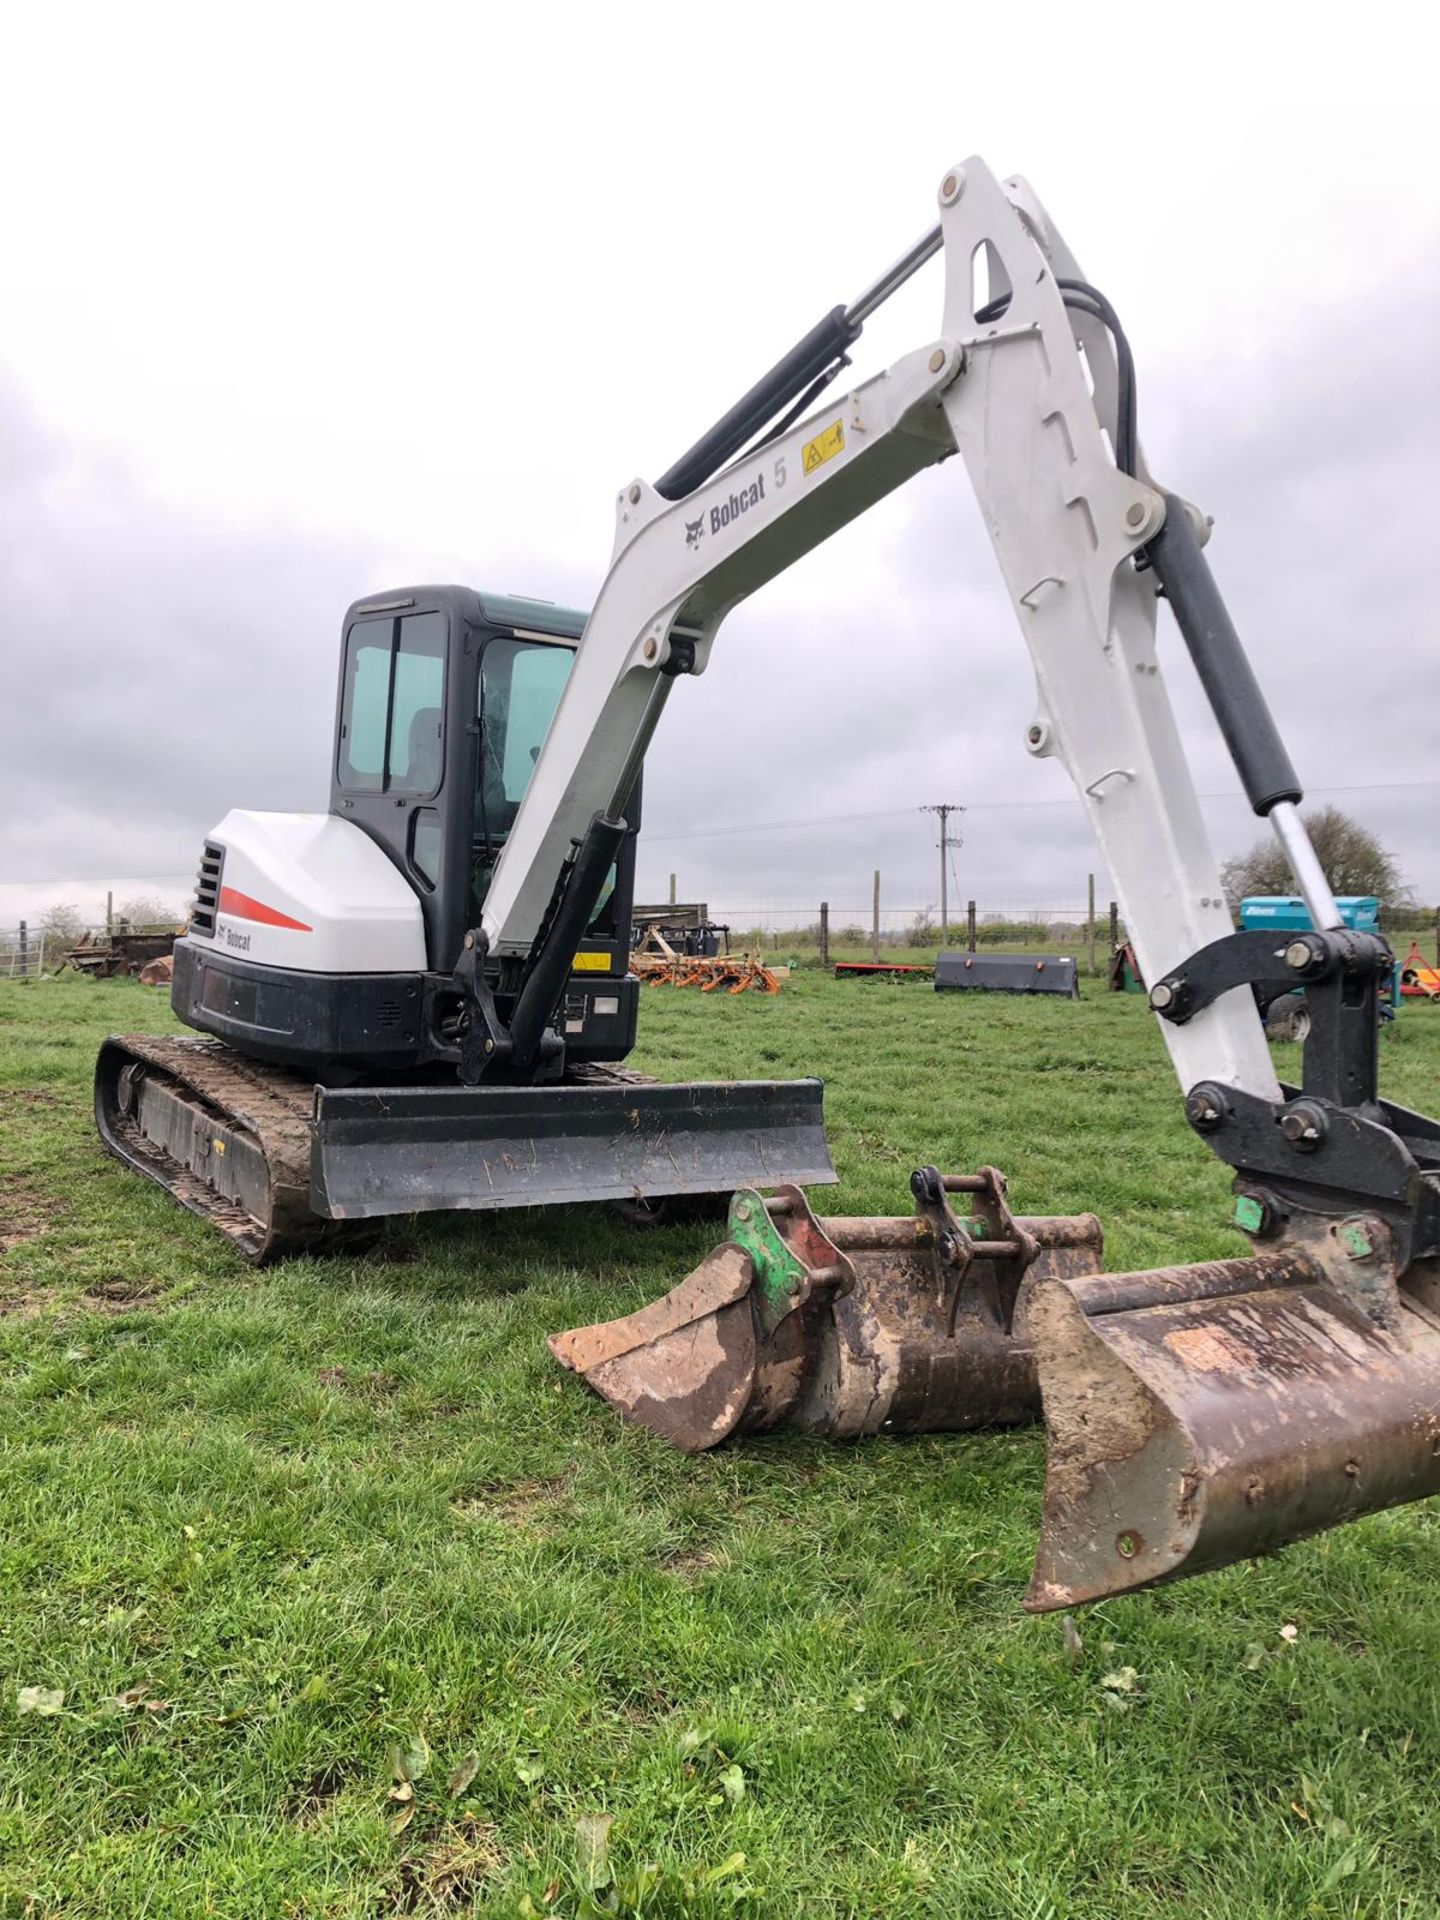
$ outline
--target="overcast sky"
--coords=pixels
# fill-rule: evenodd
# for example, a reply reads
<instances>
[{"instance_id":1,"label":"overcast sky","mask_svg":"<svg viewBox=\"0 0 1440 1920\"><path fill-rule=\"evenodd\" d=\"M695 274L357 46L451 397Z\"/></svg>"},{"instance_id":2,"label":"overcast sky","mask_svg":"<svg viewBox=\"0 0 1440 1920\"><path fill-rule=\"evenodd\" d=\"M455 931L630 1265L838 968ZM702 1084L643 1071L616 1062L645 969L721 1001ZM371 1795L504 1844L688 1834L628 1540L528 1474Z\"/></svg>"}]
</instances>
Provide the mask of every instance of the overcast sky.
<instances>
[{"instance_id":1,"label":"overcast sky","mask_svg":"<svg viewBox=\"0 0 1440 1920\"><path fill-rule=\"evenodd\" d=\"M1128 330L1138 361L1141 430L1153 470L1217 517L1211 555L1307 786L1380 830L1423 897L1440 899L1436 550L1440 208L1428 10L1304 7L1106 10L746 5L698 7L472 7L12 8L4 14L0 292L0 751L9 802L0 831L0 925L65 897L92 910L108 883L183 901L202 835L229 806L324 807L340 616L357 594L437 577L588 605L609 559L615 491L636 473L652 478L828 307L851 298L932 222L940 174L969 152L1029 177ZM919 479L731 616L704 678L677 688L649 763L640 883L730 907L864 906L876 864L891 902L925 906L939 894L930 801L965 804L955 892L997 905L1075 902L1096 855L1062 771L1023 753L1034 683L959 461ZM934 265L866 329L853 378L877 370L938 330L942 273ZM1237 790L1172 634L1161 650L1203 793ZM1221 857L1256 837L1243 803L1206 801Z\"/></svg>"}]
</instances>

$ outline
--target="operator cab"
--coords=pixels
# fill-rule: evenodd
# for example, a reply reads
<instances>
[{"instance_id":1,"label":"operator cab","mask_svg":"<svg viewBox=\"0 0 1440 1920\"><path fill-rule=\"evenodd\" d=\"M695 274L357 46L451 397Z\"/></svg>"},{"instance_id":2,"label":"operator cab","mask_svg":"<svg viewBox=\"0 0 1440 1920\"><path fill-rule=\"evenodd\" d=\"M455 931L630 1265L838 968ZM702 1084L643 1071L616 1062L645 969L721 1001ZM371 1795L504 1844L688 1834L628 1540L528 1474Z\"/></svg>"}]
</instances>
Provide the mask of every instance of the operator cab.
<instances>
[{"instance_id":1,"label":"operator cab","mask_svg":"<svg viewBox=\"0 0 1440 1920\"><path fill-rule=\"evenodd\" d=\"M328 815L233 813L206 839L188 935L176 944L171 1004L181 1019L254 1057L330 1075L337 1069L402 1074L458 1061L466 998L454 978L467 932L477 926L497 862L513 827L572 667L587 616L576 609L448 586L406 589L356 602L345 615ZM621 1061L634 1045L638 996L629 961L639 783L625 806L628 827L599 903L577 945L555 1016L571 1063Z\"/></svg>"},{"instance_id":2,"label":"operator cab","mask_svg":"<svg viewBox=\"0 0 1440 1920\"><path fill-rule=\"evenodd\" d=\"M569 674L586 615L548 603L451 587L409 589L357 602L346 614L330 812L359 826L405 875L421 901L430 968L449 972L459 959L465 933L476 925L497 860L516 818ZM627 972L638 791L626 807L631 830L583 945L583 970L621 976Z\"/></svg>"}]
</instances>

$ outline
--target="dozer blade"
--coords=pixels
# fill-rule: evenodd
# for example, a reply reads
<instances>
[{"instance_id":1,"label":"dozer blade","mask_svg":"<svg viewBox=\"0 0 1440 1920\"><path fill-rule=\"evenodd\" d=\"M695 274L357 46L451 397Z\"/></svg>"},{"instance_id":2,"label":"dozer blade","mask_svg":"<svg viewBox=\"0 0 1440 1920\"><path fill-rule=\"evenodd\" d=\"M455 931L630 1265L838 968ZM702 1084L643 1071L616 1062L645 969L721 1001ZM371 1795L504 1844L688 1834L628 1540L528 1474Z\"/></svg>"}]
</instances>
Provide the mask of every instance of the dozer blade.
<instances>
[{"instance_id":1,"label":"dozer blade","mask_svg":"<svg viewBox=\"0 0 1440 1920\"><path fill-rule=\"evenodd\" d=\"M821 1080L790 1081L317 1089L310 1169L315 1208L333 1219L355 1219L426 1210L472 1210L732 1192L739 1187L795 1179L824 1184L835 1179L824 1134Z\"/></svg>"},{"instance_id":2,"label":"dozer blade","mask_svg":"<svg viewBox=\"0 0 1440 1920\"><path fill-rule=\"evenodd\" d=\"M1146 1273L1037 1278L1025 1304L1025 1324L1037 1351L1050 1442L1042 1539L1026 1605L1035 1612L1062 1608L1222 1566L1379 1509L1440 1491L1440 1320L1395 1284L1384 1223L1365 1218L1314 1223L1287 1246L1249 1258Z\"/></svg>"},{"instance_id":3,"label":"dozer blade","mask_svg":"<svg viewBox=\"0 0 1440 1920\"><path fill-rule=\"evenodd\" d=\"M1039 1391L1034 1354L1012 1325L1016 1298L1027 1270L1057 1276L1087 1272L1101 1262L1101 1231L1095 1217L1014 1219L1005 1205L1003 1178L991 1168L973 1176L944 1177L930 1167L913 1176L916 1214L900 1218L815 1218L797 1186L786 1186L768 1201L753 1191L737 1193L730 1213L730 1238L662 1300L620 1320L553 1336L550 1349L627 1419L686 1451L700 1451L738 1433L766 1431L782 1423L833 1438L1019 1423L1039 1417ZM968 1218L956 1218L947 1196L964 1193L971 1200Z\"/></svg>"}]
</instances>

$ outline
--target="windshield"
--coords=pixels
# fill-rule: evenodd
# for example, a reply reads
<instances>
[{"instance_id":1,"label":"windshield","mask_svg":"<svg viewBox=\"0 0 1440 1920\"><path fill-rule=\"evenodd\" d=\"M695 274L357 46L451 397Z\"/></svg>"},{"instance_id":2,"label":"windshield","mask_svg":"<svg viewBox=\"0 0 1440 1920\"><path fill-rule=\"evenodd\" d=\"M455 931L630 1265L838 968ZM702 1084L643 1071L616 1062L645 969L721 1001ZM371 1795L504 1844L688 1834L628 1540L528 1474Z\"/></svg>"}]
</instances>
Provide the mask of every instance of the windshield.
<instances>
[{"instance_id":1,"label":"windshield","mask_svg":"<svg viewBox=\"0 0 1440 1920\"><path fill-rule=\"evenodd\" d=\"M483 842L492 845L506 838L527 788L574 658L573 648L509 637L490 639L482 654L479 693L481 760L476 802L476 830Z\"/></svg>"},{"instance_id":2,"label":"windshield","mask_svg":"<svg viewBox=\"0 0 1440 1920\"><path fill-rule=\"evenodd\" d=\"M475 829L478 846L475 876L477 904L486 896L497 852L513 825L574 660L574 650L568 646L508 637L490 639L481 656L478 707L481 740L479 781L476 794ZM589 923L591 928L603 917L616 882L617 868L612 864Z\"/></svg>"}]
</instances>

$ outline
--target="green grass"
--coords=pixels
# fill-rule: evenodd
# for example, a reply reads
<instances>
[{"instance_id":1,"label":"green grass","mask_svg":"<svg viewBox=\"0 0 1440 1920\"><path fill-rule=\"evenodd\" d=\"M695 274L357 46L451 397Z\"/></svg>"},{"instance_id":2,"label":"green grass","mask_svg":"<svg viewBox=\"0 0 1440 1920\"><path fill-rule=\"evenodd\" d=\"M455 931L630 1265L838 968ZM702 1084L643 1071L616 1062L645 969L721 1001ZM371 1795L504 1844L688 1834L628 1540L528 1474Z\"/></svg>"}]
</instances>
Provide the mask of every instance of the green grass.
<instances>
[{"instance_id":1,"label":"green grass","mask_svg":"<svg viewBox=\"0 0 1440 1920\"><path fill-rule=\"evenodd\" d=\"M0 990L0 1916L382 1916L402 1913L885 1916L1030 1920L1432 1915L1439 1912L1440 1530L1432 1507L1407 1508L1202 1581L1109 1603L1080 1617L1084 1659L1067 1665L1060 1624L1019 1610L1039 1511L1044 1446L1039 1433L939 1437L838 1448L782 1435L689 1460L626 1428L547 1356L545 1332L634 1307L678 1279L709 1242L702 1227L633 1235L599 1210L394 1223L370 1256L251 1272L207 1229L101 1155L88 1119L88 1070L103 1032L171 1027L163 998L133 984L59 981ZM935 996L925 985L839 982L807 972L774 1000L649 990L640 1063L666 1076L824 1073L842 1210L905 1212L912 1165L1005 1166L1021 1209L1099 1211L1115 1266L1234 1252L1225 1173L1186 1129L1158 1037L1140 1001L1092 991L1082 1004ZM1411 1105L1434 1105L1440 1010L1418 1008L1384 1049L1388 1088ZM19 1713L19 1689L64 1690L59 1713ZM409 1752L414 1798L392 1791ZM1102 1682L1131 1667L1133 1692ZM609 1818L608 1866L593 1857Z\"/></svg>"}]
</instances>

